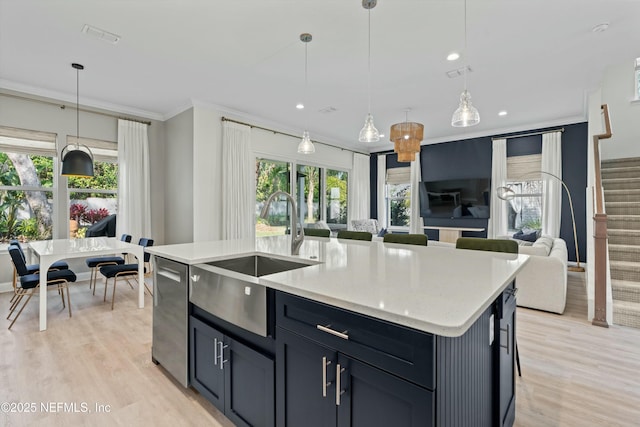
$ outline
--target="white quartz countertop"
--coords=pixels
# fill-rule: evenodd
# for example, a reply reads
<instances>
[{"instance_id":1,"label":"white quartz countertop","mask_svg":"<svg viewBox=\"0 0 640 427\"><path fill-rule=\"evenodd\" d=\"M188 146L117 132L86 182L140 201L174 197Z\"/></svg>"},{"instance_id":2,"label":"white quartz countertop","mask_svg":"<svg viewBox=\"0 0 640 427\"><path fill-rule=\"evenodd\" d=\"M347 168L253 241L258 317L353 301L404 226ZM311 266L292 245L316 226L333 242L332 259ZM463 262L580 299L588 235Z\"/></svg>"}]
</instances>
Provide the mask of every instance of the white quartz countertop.
<instances>
[{"instance_id":1,"label":"white quartz countertop","mask_svg":"<svg viewBox=\"0 0 640 427\"><path fill-rule=\"evenodd\" d=\"M150 247L145 250L155 255L187 264L196 264L254 254L269 254L277 257L297 259L318 264L258 278L258 283L271 288L434 334L446 336L461 336L502 292L528 260L526 255L464 250L438 246L427 247L386 243L306 237L298 256L290 256L290 236L273 236L247 240L213 241Z\"/></svg>"}]
</instances>

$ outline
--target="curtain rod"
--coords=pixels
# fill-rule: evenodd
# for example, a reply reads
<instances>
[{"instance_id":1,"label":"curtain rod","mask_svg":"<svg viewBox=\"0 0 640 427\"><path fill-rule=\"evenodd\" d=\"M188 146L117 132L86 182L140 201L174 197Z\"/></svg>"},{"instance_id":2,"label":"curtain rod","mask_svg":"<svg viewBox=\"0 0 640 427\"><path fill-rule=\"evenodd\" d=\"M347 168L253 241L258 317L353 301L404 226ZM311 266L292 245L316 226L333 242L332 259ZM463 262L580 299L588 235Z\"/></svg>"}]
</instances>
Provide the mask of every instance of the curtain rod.
<instances>
[{"instance_id":1,"label":"curtain rod","mask_svg":"<svg viewBox=\"0 0 640 427\"><path fill-rule=\"evenodd\" d=\"M223 116L220 121L226 121L239 124L266 131L287 136L294 138L300 139L300 136L294 135L287 133L263 127L244 122L238 121L233 119L227 118ZM320 144L345 151L349 151L355 153L362 154L368 156L371 154L347 148L341 147L323 142L312 140L312 142Z\"/></svg>"},{"instance_id":2,"label":"curtain rod","mask_svg":"<svg viewBox=\"0 0 640 427\"><path fill-rule=\"evenodd\" d=\"M13 94L4 93L0 93L0 95L13 98L57 106L61 109L66 109L67 105L55 102ZM91 113L119 119L127 120L131 121L145 124L151 126L151 121L140 120L104 112L91 110L83 108L80 108L79 111ZM68 107L75 109L75 105L69 105Z\"/></svg>"},{"instance_id":3,"label":"curtain rod","mask_svg":"<svg viewBox=\"0 0 640 427\"><path fill-rule=\"evenodd\" d=\"M513 135L494 137L492 137L492 141L500 139L505 139L522 137L540 135L548 133L559 132L564 132L565 128L557 128L559 129L554 129L546 131L542 131L529 133Z\"/></svg>"}]
</instances>

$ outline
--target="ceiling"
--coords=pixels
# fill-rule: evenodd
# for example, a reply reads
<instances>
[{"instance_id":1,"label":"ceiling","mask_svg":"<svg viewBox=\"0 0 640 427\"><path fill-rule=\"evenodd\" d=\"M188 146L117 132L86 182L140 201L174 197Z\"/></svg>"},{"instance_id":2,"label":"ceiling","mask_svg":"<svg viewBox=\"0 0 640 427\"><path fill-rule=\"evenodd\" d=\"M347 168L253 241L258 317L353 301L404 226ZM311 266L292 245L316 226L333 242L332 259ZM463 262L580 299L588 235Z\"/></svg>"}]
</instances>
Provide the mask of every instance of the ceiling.
<instances>
[{"instance_id":1,"label":"ceiling","mask_svg":"<svg viewBox=\"0 0 640 427\"><path fill-rule=\"evenodd\" d=\"M388 135L390 125L405 120L405 110L410 109L407 119L425 124L425 142L438 142L586 120L586 95L599 86L606 66L629 61L631 76L634 58L640 57L640 0L467 0L467 50L464 54L464 4L462 0L380 0L371 13L371 84L372 110L377 128L388 137L375 144L362 144L356 141L367 111L367 13L359 0L0 0L0 87L75 102L76 74L70 63L78 62L86 66L80 75L80 104L163 120L193 105L210 105L255 124L298 134L308 127L312 139L368 152L392 147ZM464 78L447 78L447 71L463 67L469 64L468 88L481 115L481 124L470 128L453 128L449 124L464 85ZM87 36L81 30L86 23L122 37L116 45ZM305 91L305 47L298 37L306 31L314 36L308 47L308 83ZM452 50L463 55L454 63L445 59ZM594 33L593 26L608 22L608 31ZM294 105L304 99L306 109L298 111ZM509 115L498 117L499 110L507 110Z\"/></svg>"}]
</instances>

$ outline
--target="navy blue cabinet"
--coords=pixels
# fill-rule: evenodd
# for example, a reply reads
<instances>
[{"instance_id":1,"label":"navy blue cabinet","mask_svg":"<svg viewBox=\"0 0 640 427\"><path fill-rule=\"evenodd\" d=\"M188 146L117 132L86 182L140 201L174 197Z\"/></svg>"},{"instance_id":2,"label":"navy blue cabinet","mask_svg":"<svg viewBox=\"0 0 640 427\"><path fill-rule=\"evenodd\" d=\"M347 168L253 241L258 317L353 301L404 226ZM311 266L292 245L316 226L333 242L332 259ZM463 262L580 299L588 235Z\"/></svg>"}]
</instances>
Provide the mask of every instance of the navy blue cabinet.
<instances>
[{"instance_id":1,"label":"navy blue cabinet","mask_svg":"<svg viewBox=\"0 0 640 427\"><path fill-rule=\"evenodd\" d=\"M513 425L515 418L515 374L514 369L515 363L516 341L515 333L516 311L516 305L515 290L512 284L504 293L498 303L499 327L499 355L498 366L499 377L495 380L500 383L497 385L500 391L499 396L499 407L498 412L499 418L498 425L503 426L509 426Z\"/></svg>"},{"instance_id":2,"label":"navy blue cabinet","mask_svg":"<svg viewBox=\"0 0 640 427\"><path fill-rule=\"evenodd\" d=\"M190 373L192 386L202 394L238 426L270 427L275 425L275 394L274 363L272 359L226 335L204 322L192 316L190 320Z\"/></svg>"},{"instance_id":3,"label":"navy blue cabinet","mask_svg":"<svg viewBox=\"0 0 640 427\"><path fill-rule=\"evenodd\" d=\"M433 392L358 360L336 351L322 344L283 329L277 328L277 389L278 393L277 426L329 427L344 426L365 427L394 425L412 427L433 425Z\"/></svg>"}]
</instances>

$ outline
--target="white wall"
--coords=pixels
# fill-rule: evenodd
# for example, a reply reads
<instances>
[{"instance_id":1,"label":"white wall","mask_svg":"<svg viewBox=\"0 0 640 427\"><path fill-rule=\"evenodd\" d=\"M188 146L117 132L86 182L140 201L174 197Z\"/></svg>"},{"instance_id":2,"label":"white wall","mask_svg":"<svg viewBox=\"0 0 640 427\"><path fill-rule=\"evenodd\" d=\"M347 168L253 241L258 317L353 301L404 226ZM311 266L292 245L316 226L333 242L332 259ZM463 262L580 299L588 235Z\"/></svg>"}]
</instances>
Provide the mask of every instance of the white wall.
<instances>
[{"instance_id":1,"label":"white wall","mask_svg":"<svg viewBox=\"0 0 640 427\"><path fill-rule=\"evenodd\" d=\"M165 122L165 135L166 141L165 160L162 167L164 171L163 178L164 194L165 232L163 244L171 244L193 242L193 236L193 132L194 116L192 108L173 117Z\"/></svg>"},{"instance_id":2,"label":"white wall","mask_svg":"<svg viewBox=\"0 0 640 427\"><path fill-rule=\"evenodd\" d=\"M635 84L634 79L634 58L630 58L629 61L608 67L603 78L601 101L609 106L612 130L612 138L601 141L601 156L602 160L609 159L632 157L640 157L640 101L634 101Z\"/></svg>"}]
</instances>

